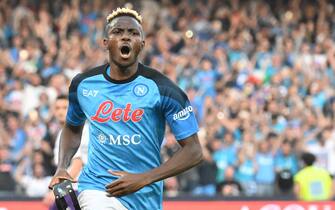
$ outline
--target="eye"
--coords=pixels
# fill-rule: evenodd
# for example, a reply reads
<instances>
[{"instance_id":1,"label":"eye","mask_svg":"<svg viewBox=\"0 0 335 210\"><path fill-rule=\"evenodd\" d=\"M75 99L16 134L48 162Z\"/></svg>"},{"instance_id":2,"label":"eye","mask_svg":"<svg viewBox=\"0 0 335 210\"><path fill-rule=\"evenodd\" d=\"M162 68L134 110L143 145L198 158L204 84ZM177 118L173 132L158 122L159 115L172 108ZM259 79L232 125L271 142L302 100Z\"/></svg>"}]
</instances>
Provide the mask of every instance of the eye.
<instances>
[{"instance_id":1,"label":"eye","mask_svg":"<svg viewBox=\"0 0 335 210\"><path fill-rule=\"evenodd\" d=\"M114 29L113 31L112 29L112 34L120 34L121 32L121 30L119 29Z\"/></svg>"},{"instance_id":2,"label":"eye","mask_svg":"<svg viewBox=\"0 0 335 210\"><path fill-rule=\"evenodd\" d=\"M137 36L141 34L137 31L132 31L131 34L135 36Z\"/></svg>"}]
</instances>

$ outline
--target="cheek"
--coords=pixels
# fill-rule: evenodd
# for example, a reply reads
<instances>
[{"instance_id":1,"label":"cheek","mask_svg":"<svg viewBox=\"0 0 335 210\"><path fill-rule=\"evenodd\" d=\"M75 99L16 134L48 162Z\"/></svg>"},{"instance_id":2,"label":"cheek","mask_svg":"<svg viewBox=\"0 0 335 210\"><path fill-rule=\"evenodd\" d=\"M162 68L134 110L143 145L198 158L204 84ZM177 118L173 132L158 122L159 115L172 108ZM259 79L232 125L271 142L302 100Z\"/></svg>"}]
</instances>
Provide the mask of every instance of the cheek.
<instances>
[{"instance_id":1,"label":"cheek","mask_svg":"<svg viewBox=\"0 0 335 210\"><path fill-rule=\"evenodd\" d=\"M117 41L114 39L112 39L108 41L106 45L108 49L112 50L116 48L117 46Z\"/></svg>"},{"instance_id":2,"label":"cheek","mask_svg":"<svg viewBox=\"0 0 335 210\"><path fill-rule=\"evenodd\" d=\"M111 50L115 50L116 49L115 45L116 47L116 43L112 42L110 42L108 46L109 49Z\"/></svg>"},{"instance_id":3,"label":"cheek","mask_svg":"<svg viewBox=\"0 0 335 210\"><path fill-rule=\"evenodd\" d=\"M134 45L134 50L137 52L135 53L139 53L142 49L142 44L139 40L139 42L136 42Z\"/></svg>"}]
</instances>

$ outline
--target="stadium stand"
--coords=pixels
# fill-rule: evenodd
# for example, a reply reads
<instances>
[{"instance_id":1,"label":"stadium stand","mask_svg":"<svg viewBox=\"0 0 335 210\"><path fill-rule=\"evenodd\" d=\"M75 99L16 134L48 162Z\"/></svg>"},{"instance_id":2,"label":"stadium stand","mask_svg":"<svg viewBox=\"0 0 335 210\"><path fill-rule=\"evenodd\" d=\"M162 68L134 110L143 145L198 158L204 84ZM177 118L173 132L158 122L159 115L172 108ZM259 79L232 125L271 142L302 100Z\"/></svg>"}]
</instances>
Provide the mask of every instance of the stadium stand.
<instances>
[{"instance_id":1,"label":"stadium stand","mask_svg":"<svg viewBox=\"0 0 335 210\"><path fill-rule=\"evenodd\" d=\"M101 43L105 18L116 7L125 5L139 10L143 17L143 26L146 33L146 47L141 56L142 62L160 70L187 92L197 115L200 128L200 137L206 160L199 166L177 177L170 178L165 181L165 194L171 198L184 195L203 196L227 195L232 196L274 196L280 194L292 195L293 185L289 184L289 189L283 190L275 184L295 175L301 168L298 156L304 151L312 152L317 158L316 165L327 170L331 175L335 175L335 165L330 163L335 159L335 20L334 1L290 0L261 0L255 1L229 0L176 0L116 1L104 0L85 1L73 0L1 0L0 8L0 191L14 193L18 195L41 196L46 191L30 192L32 182L25 182L21 180L34 180L42 185L54 172L52 153L57 132L60 128L53 115L53 102L58 95L67 94L69 82L77 74L107 61ZM168 130L162 148L162 159L166 160L179 148L172 135Z\"/></svg>"}]
</instances>

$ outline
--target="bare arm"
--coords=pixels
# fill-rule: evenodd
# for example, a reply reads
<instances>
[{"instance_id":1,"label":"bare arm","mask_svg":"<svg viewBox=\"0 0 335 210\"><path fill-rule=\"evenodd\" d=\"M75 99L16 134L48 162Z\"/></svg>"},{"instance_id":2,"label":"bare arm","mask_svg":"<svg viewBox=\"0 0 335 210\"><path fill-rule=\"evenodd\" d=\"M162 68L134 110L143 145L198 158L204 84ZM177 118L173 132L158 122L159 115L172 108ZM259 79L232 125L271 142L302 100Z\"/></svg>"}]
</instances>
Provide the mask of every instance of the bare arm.
<instances>
[{"instance_id":1,"label":"bare arm","mask_svg":"<svg viewBox=\"0 0 335 210\"><path fill-rule=\"evenodd\" d=\"M70 165L72 158L78 149L80 145L83 126L84 125L78 126L73 126L66 123L62 131L60 142L59 156L59 160L58 169L65 169Z\"/></svg>"},{"instance_id":2,"label":"bare arm","mask_svg":"<svg viewBox=\"0 0 335 210\"><path fill-rule=\"evenodd\" d=\"M203 157L201 146L198 139L198 136L195 134L183 140L179 141L179 143L182 147L179 151L174 154L171 158L159 167L152 169L152 170L142 174L131 174L123 171L119 172L109 172L113 174L113 175L120 176L120 178L106 186L106 190L109 194L109 196L122 196L137 191L145 186L172 176L174 176L185 171L198 164L202 161Z\"/></svg>"},{"instance_id":3,"label":"bare arm","mask_svg":"<svg viewBox=\"0 0 335 210\"><path fill-rule=\"evenodd\" d=\"M300 187L298 183L295 183L294 188L294 193L296 197L296 199L297 199L301 200L300 191Z\"/></svg>"},{"instance_id":4,"label":"bare arm","mask_svg":"<svg viewBox=\"0 0 335 210\"><path fill-rule=\"evenodd\" d=\"M83 166L83 162L81 158L77 157L78 158L73 158L70 166L68 170L69 173L71 177L76 178L77 178Z\"/></svg>"},{"instance_id":5,"label":"bare arm","mask_svg":"<svg viewBox=\"0 0 335 210\"><path fill-rule=\"evenodd\" d=\"M179 142L182 147L179 151L174 154L171 158L159 167L152 170L147 173L151 184L152 183L179 174L193 167L201 162L203 158L202 150L197 135L193 135Z\"/></svg>"},{"instance_id":6,"label":"bare arm","mask_svg":"<svg viewBox=\"0 0 335 210\"><path fill-rule=\"evenodd\" d=\"M73 179L70 175L66 170L69 165L70 165L72 158L80 146L82 129L83 129L83 125L78 126L74 126L67 124L63 128L60 141L59 156L59 163L56 172L49 185L49 189L50 188L56 184L60 183L63 180L67 179L73 181Z\"/></svg>"},{"instance_id":7,"label":"bare arm","mask_svg":"<svg viewBox=\"0 0 335 210\"><path fill-rule=\"evenodd\" d=\"M21 184L22 184L23 177L24 175L24 171L27 166L28 162L27 159L23 159L18 165L18 166L15 172L14 177L16 181L17 182Z\"/></svg>"}]
</instances>

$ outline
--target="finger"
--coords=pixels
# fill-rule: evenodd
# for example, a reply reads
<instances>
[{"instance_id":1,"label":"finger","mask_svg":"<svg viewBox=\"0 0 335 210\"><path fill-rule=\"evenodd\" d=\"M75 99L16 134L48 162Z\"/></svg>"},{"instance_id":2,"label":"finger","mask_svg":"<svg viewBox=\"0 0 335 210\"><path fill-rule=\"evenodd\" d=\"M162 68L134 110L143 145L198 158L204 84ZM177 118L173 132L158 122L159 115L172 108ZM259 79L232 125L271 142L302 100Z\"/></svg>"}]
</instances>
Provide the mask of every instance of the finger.
<instances>
[{"instance_id":1,"label":"finger","mask_svg":"<svg viewBox=\"0 0 335 210\"><path fill-rule=\"evenodd\" d=\"M55 179L53 179L49 185L48 187L51 191L52 190L54 185L59 184L61 180L57 178Z\"/></svg>"},{"instance_id":2,"label":"finger","mask_svg":"<svg viewBox=\"0 0 335 210\"><path fill-rule=\"evenodd\" d=\"M51 190L53 190L53 186L59 183L53 183L51 184L47 187Z\"/></svg>"},{"instance_id":3,"label":"finger","mask_svg":"<svg viewBox=\"0 0 335 210\"><path fill-rule=\"evenodd\" d=\"M60 177L56 177L62 181L67 180L68 180L74 183L75 183L78 181L72 178L73 177L65 176L58 176Z\"/></svg>"},{"instance_id":4,"label":"finger","mask_svg":"<svg viewBox=\"0 0 335 210\"><path fill-rule=\"evenodd\" d=\"M118 197L128 194L125 190L118 190L120 191L116 191L112 193L108 193L107 196L108 197Z\"/></svg>"},{"instance_id":5,"label":"finger","mask_svg":"<svg viewBox=\"0 0 335 210\"><path fill-rule=\"evenodd\" d=\"M114 181L109 184L108 183L105 187L106 189L114 187L120 184L122 180L118 179Z\"/></svg>"},{"instance_id":6,"label":"finger","mask_svg":"<svg viewBox=\"0 0 335 210\"><path fill-rule=\"evenodd\" d=\"M67 180L70 180L71 182L72 178L71 177L65 176L58 176L54 178L61 181Z\"/></svg>"},{"instance_id":7,"label":"finger","mask_svg":"<svg viewBox=\"0 0 335 210\"><path fill-rule=\"evenodd\" d=\"M63 176L59 176L55 178L53 179L55 180L52 180L48 187L51 191L52 190L54 185L58 184L63 181L66 180L68 180L72 182L77 182L77 181L72 179L71 177Z\"/></svg>"},{"instance_id":8,"label":"finger","mask_svg":"<svg viewBox=\"0 0 335 210\"><path fill-rule=\"evenodd\" d=\"M107 192L111 194L117 191L127 189L122 185L119 185L115 186L111 188L107 188L106 191Z\"/></svg>"},{"instance_id":9,"label":"finger","mask_svg":"<svg viewBox=\"0 0 335 210\"><path fill-rule=\"evenodd\" d=\"M108 170L109 173L113 175L122 177L123 176L127 173L123 171L116 171Z\"/></svg>"}]
</instances>

